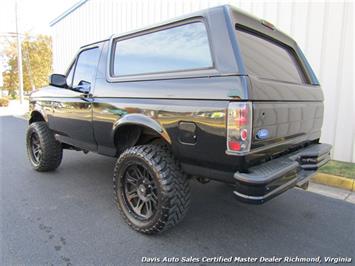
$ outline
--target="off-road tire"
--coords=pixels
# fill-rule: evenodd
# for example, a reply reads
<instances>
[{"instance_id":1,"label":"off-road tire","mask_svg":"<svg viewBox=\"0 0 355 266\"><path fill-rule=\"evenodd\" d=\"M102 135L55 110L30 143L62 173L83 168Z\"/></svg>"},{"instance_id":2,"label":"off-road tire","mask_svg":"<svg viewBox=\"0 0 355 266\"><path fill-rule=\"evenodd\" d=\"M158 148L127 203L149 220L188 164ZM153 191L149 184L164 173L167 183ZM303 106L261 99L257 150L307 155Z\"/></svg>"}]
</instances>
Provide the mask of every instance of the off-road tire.
<instances>
[{"instance_id":1,"label":"off-road tire","mask_svg":"<svg viewBox=\"0 0 355 266\"><path fill-rule=\"evenodd\" d=\"M56 140L53 133L49 128L46 123L47 122L35 122L29 125L26 135L27 154L32 167L37 171L41 172L52 171L56 169L60 164L62 160L63 151L61 143ZM36 161L32 151L32 146L31 139L34 134L38 137L39 143L41 150L41 158L37 161Z\"/></svg>"},{"instance_id":2,"label":"off-road tire","mask_svg":"<svg viewBox=\"0 0 355 266\"><path fill-rule=\"evenodd\" d=\"M186 176L181 169L179 164L174 158L170 150L162 145L147 144L149 145L135 146L130 148L123 152L116 162L114 173L113 184L115 200L122 216L129 226L139 232L147 234L155 234L166 230L174 226L183 219L188 209L190 201L190 187ZM123 180L125 172L128 166L134 164L134 162L144 165L151 175L157 187L158 193L158 201L156 210L152 217L146 220L139 219L130 208L125 197Z\"/></svg>"}]
</instances>

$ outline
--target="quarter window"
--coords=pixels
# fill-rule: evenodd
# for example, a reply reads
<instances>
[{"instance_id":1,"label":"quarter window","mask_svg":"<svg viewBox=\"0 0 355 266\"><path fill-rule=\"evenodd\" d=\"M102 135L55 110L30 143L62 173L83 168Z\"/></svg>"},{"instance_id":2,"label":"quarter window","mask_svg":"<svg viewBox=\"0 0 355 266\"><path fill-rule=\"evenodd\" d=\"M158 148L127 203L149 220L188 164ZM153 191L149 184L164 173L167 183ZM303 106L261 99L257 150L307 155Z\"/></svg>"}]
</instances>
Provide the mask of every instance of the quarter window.
<instances>
[{"instance_id":1,"label":"quarter window","mask_svg":"<svg viewBox=\"0 0 355 266\"><path fill-rule=\"evenodd\" d=\"M133 75L151 73L168 72L186 70L200 69L212 67L212 60L207 33L204 23L200 22L196 22L142 35L128 39L115 41L114 47L113 76Z\"/></svg>"}]
</instances>

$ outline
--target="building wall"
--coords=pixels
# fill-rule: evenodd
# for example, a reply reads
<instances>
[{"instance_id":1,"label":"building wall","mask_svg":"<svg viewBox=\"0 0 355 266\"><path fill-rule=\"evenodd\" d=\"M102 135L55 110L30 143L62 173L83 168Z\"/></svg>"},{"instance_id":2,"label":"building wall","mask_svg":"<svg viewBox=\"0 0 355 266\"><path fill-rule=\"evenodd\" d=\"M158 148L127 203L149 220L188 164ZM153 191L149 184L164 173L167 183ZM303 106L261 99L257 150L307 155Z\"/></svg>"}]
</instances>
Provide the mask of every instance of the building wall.
<instances>
[{"instance_id":1,"label":"building wall","mask_svg":"<svg viewBox=\"0 0 355 266\"><path fill-rule=\"evenodd\" d=\"M298 42L312 66L322 85L325 96L325 116L321 140L334 145L332 153L333 158L338 160L355 162L355 110L353 106L355 103L353 57L353 31L353 3L345 1L327 2L301 2L281 1L277 2L263 1L234 1L212 0L96 0L90 0L52 26L54 57L54 70L59 73L63 73L80 46L95 41L106 38L115 33L120 33L132 30L197 10L227 3L235 6L258 17L266 19L291 36Z\"/></svg>"}]
</instances>

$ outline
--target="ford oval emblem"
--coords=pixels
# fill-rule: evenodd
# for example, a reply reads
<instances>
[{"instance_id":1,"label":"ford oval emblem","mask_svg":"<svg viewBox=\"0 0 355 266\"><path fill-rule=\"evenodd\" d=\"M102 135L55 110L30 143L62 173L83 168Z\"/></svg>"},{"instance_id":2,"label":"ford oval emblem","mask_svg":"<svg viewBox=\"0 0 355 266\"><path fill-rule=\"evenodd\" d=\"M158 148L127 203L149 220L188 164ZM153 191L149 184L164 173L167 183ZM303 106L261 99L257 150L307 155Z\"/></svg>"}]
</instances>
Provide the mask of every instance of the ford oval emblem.
<instances>
[{"instance_id":1,"label":"ford oval emblem","mask_svg":"<svg viewBox=\"0 0 355 266\"><path fill-rule=\"evenodd\" d=\"M256 134L256 138L259 139L267 139L269 135L269 131L266 129L259 129Z\"/></svg>"}]
</instances>

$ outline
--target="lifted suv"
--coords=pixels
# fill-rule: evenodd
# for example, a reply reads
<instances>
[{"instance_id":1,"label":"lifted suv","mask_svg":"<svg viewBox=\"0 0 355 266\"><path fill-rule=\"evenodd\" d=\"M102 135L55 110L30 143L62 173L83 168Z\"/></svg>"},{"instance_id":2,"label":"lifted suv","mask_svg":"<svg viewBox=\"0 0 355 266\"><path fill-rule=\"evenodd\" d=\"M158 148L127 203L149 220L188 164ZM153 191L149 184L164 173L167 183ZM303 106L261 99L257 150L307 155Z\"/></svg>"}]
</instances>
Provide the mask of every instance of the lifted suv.
<instances>
[{"instance_id":1,"label":"lifted suv","mask_svg":"<svg viewBox=\"0 0 355 266\"><path fill-rule=\"evenodd\" d=\"M38 171L48 171L56 169L61 163L63 149L90 151L118 158L114 171L113 186L118 208L128 224L137 231L150 234L165 230L175 225L185 216L190 200L189 178L196 178L203 183L211 179L231 184L237 199L250 203L262 203L295 186L304 186L319 167L329 160L330 145L319 143L323 116L323 94L318 81L296 42L265 21L256 19L229 6L221 6L202 11L152 27L116 36L82 47L65 75L52 74L49 86L32 94L30 100L30 123L27 134L27 147L31 165Z\"/></svg>"}]
</instances>

